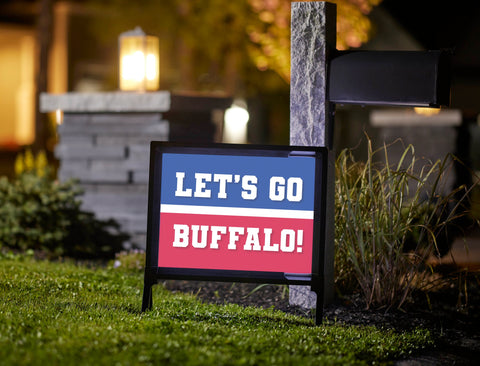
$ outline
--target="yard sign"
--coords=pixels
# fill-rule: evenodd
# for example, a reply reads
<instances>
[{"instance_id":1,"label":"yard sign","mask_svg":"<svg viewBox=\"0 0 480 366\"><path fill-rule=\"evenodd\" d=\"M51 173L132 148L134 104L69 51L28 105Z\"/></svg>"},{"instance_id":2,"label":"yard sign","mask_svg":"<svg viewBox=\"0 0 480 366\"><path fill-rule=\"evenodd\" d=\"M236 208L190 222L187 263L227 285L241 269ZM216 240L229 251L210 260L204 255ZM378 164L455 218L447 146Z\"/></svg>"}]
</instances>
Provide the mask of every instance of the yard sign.
<instances>
[{"instance_id":1,"label":"yard sign","mask_svg":"<svg viewBox=\"0 0 480 366\"><path fill-rule=\"evenodd\" d=\"M324 244L324 211L327 149L318 147L269 146L212 144L208 145L190 145L160 142L152 142L150 156L149 205L147 240L147 263L142 311L152 306L151 287L159 278L298 284L311 285L320 300L318 308L322 309L321 292L322 264L320 247Z\"/></svg>"}]
</instances>

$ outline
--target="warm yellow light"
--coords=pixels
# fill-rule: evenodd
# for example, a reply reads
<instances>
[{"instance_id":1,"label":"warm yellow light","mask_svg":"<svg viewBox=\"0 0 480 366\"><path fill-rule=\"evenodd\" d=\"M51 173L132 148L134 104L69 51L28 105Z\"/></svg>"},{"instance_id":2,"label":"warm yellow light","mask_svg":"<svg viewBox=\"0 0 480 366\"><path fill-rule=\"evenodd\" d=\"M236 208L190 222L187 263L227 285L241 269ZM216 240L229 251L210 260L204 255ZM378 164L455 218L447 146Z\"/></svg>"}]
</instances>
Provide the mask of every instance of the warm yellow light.
<instances>
[{"instance_id":1,"label":"warm yellow light","mask_svg":"<svg viewBox=\"0 0 480 366\"><path fill-rule=\"evenodd\" d=\"M122 33L119 38L120 70L119 86L121 90L128 91L145 91L158 90L159 84L159 42L157 37L146 35L138 26L135 30Z\"/></svg>"},{"instance_id":2,"label":"warm yellow light","mask_svg":"<svg viewBox=\"0 0 480 366\"><path fill-rule=\"evenodd\" d=\"M233 105L225 111L224 122L224 132L223 141L227 143L236 143L241 144L247 142L248 127L249 115L246 105L243 101L235 101Z\"/></svg>"},{"instance_id":3,"label":"warm yellow light","mask_svg":"<svg viewBox=\"0 0 480 366\"><path fill-rule=\"evenodd\" d=\"M154 54L147 54L145 65L146 68L145 73L147 80L148 80L152 81L156 79L158 74L157 66L158 62L157 59Z\"/></svg>"},{"instance_id":4,"label":"warm yellow light","mask_svg":"<svg viewBox=\"0 0 480 366\"><path fill-rule=\"evenodd\" d=\"M128 81L141 82L144 74L144 57L143 52L139 51L134 52L136 53L122 56L122 64L121 68L122 72L122 78Z\"/></svg>"},{"instance_id":5,"label":"warm yellow light","mask_svg":"<svg viewBox=\"0 0 480 366\"><path fill-rule=\"evenodd\" d=\"M63 111L60 109L56 109L55 112L55 116L56 124L59 125L63 124Z\"/></svg>"},{"instance_id":6,"label":"warm yellow light","mask_svg":"<svg viewBox=\"0 0 480 366\"><path fill-rule=\"evenodd\" d=\"M414 110L417 114L425 116L431 116L439 114L441 110L440 108L421 107L414 107Z\"/></svg>"}]
</instances>

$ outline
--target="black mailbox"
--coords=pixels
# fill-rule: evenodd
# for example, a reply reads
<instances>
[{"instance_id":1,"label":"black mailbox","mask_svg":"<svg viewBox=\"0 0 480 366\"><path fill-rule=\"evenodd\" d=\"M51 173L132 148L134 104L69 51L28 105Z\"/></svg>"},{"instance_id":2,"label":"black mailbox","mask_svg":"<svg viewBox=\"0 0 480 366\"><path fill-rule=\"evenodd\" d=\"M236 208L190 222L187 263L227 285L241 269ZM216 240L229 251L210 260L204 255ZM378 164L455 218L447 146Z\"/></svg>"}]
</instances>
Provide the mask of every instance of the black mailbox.
<instances>
[{"instance_id":1,"label":"black mailbox","mask_svg":"<svg viewBox=\"0 0 480 366\"><path fill-rule=\"evenodd\" d=\"M450 85L451 73L449 52L445 51L340 51L330 60L328 96L329 101L340 104L393 105L432 107L448 106L450 98Z\"/></svg>"}]
</instances>

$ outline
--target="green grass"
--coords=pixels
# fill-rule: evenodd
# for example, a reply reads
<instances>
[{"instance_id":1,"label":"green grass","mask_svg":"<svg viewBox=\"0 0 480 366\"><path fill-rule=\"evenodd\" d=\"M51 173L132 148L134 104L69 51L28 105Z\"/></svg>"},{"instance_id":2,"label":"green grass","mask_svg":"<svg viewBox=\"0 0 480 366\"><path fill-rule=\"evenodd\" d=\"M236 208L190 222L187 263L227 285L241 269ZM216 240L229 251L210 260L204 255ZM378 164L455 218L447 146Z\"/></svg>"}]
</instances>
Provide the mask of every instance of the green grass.
<instances>
[{"instance_id":1,"label":"green grass","mask_svg":"<svg viewBox=\"0 0 480 366\"><path fill-rule=\"evenodd\" d=\"M122 271L109 268L94 270L68 263L54 263L34 260L24 257L0 257L0 365L141 365L145 364L200 365L256 365L263 364L286 365L349 365L384 364L407 355L415 350L432 344L431 334L421 329L410 333L401 333L369 327L343 326L330 321L319 327L314 326L312 320L285 314L271 309L245 308L230 304L219 306L202 303L192 295L172 294L159 285L154 287L153 311L140 313L143 284L143 276L137 272Z\"/></svg>"}]
</instances>

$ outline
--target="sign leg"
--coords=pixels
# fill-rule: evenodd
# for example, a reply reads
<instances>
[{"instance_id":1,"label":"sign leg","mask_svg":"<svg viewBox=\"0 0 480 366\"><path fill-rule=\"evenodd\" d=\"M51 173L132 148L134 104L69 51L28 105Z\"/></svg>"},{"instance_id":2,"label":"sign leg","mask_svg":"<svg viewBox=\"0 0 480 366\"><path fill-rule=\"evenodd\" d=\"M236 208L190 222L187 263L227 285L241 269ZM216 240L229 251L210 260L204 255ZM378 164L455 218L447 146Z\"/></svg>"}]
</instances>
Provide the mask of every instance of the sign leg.
<instances>
[{"instance_id":1,"label":"sign leg","mask_svg":"<svg viewBox=\"0 0 480 366\"><path fill-rule=\"evenodd\" d=\"M142 302L142 307L141 311L143 312L147 310L151 310L153 304L152 299L152 289L153 283L149 280L146 279L144 283L143 297Z\"/></svg>"},{"instance_id":2,"label":"sign leg","mask_svg":"<svg viewBox=\"0 0 480 366\"><path fill-rule=\"evenodd\" d=\"M318 326L322 324L323 320L323 314L324 298L323 293L324 295L323 286L321 286L316 292L316 299L315 320L315 325Z\"/></svg>"}]
</instances>

